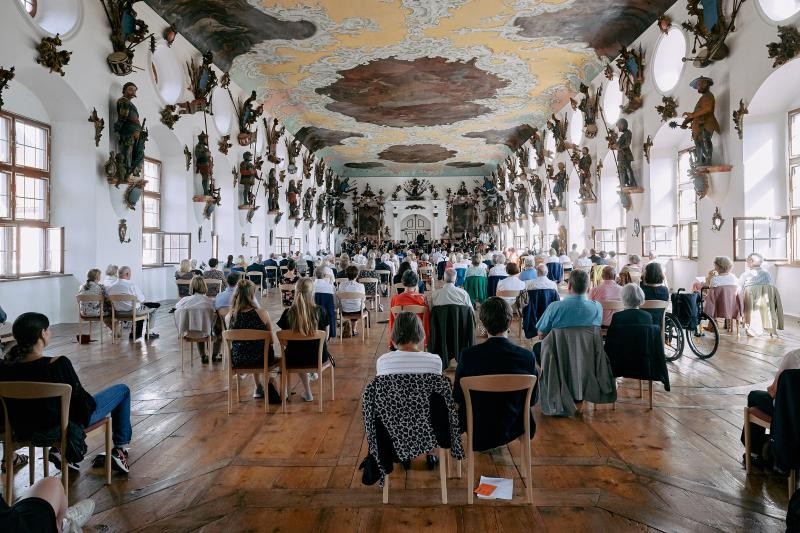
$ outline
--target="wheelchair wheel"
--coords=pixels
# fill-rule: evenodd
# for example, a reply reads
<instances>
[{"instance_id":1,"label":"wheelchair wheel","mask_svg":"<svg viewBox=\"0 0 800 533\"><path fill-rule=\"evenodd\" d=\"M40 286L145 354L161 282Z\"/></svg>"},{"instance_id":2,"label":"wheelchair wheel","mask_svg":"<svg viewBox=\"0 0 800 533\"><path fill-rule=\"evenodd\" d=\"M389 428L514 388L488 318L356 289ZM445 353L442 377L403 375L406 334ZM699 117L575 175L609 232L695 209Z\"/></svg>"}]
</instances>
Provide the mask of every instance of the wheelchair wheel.
<instances>
[{"instance_id":1,"label":"wheelchair wheel","mask_svg":"<svg viewBox=\"0 0 800 533\"><path fill-rule=\"evenodd\" d=\"M682 328L677 320L670 313L666 313L665 318L664 330L665 342L665 357L667 361L675 361L681 357L684 347L684 340Z\"/></svg>"},{"instance_id":2,"label":"wheelchair wheel","mask_svg":"<svg viewBox=\"0 0 800 533\"><path fill-rule=\"evenodd\" d=\"M714 355L719 345L719 334L716 322L705 313L700 313L700 322L696 331L686 331L686 336L691 350L701 359L708 359Z\"/></svg>"}]
</instances>

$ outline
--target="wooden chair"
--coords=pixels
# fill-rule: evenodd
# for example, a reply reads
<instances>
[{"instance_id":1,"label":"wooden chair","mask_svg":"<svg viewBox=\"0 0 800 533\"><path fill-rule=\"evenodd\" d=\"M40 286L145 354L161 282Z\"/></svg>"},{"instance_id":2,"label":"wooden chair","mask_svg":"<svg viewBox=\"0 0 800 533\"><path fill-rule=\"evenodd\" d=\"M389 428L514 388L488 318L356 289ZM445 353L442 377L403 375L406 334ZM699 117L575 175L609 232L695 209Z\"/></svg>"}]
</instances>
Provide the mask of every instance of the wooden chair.
<instances>
[{"instance_id":1,"label":"wooden chair","mask_svg":"<svg viewBox=\"0 0 800 533\"><path fill-rule=\"evenodd\" d=\"M277 289L278 285L278 267L274 266L265 266L265 269L267 276L268 283L267 288L267 292L273 287ZM269 274L272 273L272 275Z\"/></svg>"},{"instance_id":2,"label":"wooden chair","mask_svg":"<svg viewBox=\"0 0 800 533\"><path fill-rule=\"evenodd\" d=\"M280 273L280 277L282 278L288 270L288 268L286 265L283 265L279 266Z\"/></svg>"},{"instance_id":3,"label":"wooden chair","mask_svg":"<svg viewBox=\"0 0 800 533\"><path fill-rule=\"evenodd\" d=\"M637 285L639 285L641 281L642 275L641 271L633 270L628 270L631 279L631 283L633 283Z\"/></svg>"},{"instance_id":4,"label":"wooden chair","mask_svg":"<svg viewBox=\"0 0 800 533\"><path fill-rule=\"evenodd\" d=\"M405 290L405 286L401 283L393 283L393 288L395 292L395 294L399 294Z\"/></svg>"},{"instance_id":5,"label":"wooden chair","mask_svg":"<svg viewBox=\"0 0 800 533\"><path fill-rule=\"evenodd\" d=\"M5 498L7 502L13 502L14 477L13 460L15 450L27 445L29 453L29 479L31 486L35 479L35 446L33 442L15 440L10 420L8 406L6 400L29 400L58 398L60 405L60 423L61 437L59 441L43 447L43 471L45 476L49 476L49 449L52 444L57 444L62 455L62 483L68 501L69 491L69 468L66 462L67 438L67 429L69 421L69 406L72 388L69 384L34 382L2 382L0 386L0 400L2 404L5 423L4 440L4 461L6 472ZM106 459L105 464L106 484L111 484L112 425L110 415L83 430L87 434L101 427L105 427L105 437Z\"/></svg>"},{"instance_id":6,"label":"wooden chair","mask_svg":"<svg viewBox=\"0 0 800 533\"><path fill-rule=\"evenodd\" d=\"M89 324L89 336L91 339L92 327L92 323L96 322L99 323L101 346L103 343L103 335L105 327L104 316L104 304L105 298L101 295L77 295L76 298L78 307L79 325L79 334L82 334L82 324L85 322ZM99 303L99 316L95 317L87 316L83 315L81 311L81 303Z\"/></svg>"},{"instance_id":7,"label":"wooden chair","mask_svg":"<svg viewBox=\"0 0 800 533\"><path fill-rule=\"evenodd\" d=\"M474 424L471 397L472 391L500 393L526 390L524 425L524 432L519 438L523 454L522 479L526 486L527 498L529 504L533 503L533 494L532 473L530 416L527 414L537 377L532 375L507 374L466 377L461 378L460 385L464 394L464 399L466 406L467 434L466 439L468 504L473 504L474 465L475 461L473 447Z\"/></svg>"},{"instance_id":8,"label":"wooden chair","mask_svg":"<svg viewBox=\"0 0 800 533\"><path fill-rule=\"evenodd\" d=\"M335 278L334 284L337 288L341 283L347 282L348 280L348 278L344 277L346 278Z\"/></svg>"},{"instance_id":9,"label":"wooden chair","mask_svg":"<svg viewBox=\"0 0 800 533\"><path fill-rule=\"evenodd\" d=\"M262 373L262 379L265 388L268 386L268 378L270 371L281 366L279 362L273 362L271 366L268 360L269 348L273 342L272 332L265 330L236 329L223 331L224 350L227 351L228 414L231 414L232 404L232 390L233 386L232 379L235 380L237 403L240 401L239 390L239 381L238 376L241 374L251 374ZM264 341L263 366L245 367L234 367L231 354L231 343L234 341ZM264 414L268 413L268 395L265 390L264 401Z\"/></svg>"},{"instance_id":10,"label":"wooden chair","mask_svg":"<svg viewBox=\"0 0 800 533\"><path fill-rule=\"evenodd\" d=\"M394 318L401 312L411 312L415 314L419 317L423 324L425 323L424 319L425 315L429 313L429 308L425 306L419 305L402 305L400 306L393 306L390 308L390 312ZM427 347L429 340L427 335L424 342ZM387 336L391 337L391 330L387 331Z\"/></svg>"},{"instance_id":11,"label":"wooden chair","mask_svg":"<svg viewBox=\"0 0 800 533\"><path fill-rule=\"evenodd\" d=\"M251 272L246 272L246 276L248 280L255 284L258 289L259 293L263 296L264 292L263 285L263 273L256 271L249 271Z\"/></svg>"},{"instance_id":12,"label":"wooden chair","mask_svg":"<svg viewBox=\"0 0 800 533\"><path fill-rule=\"evenodd\" d=\"M136 323L140 321L145 322L143 329L143 336L148 337L150 328L149 317L152 310L148 308L142 311L137 310L138 302L135 295L111 295L107 297L111 304L111 317L112 345L116 337L118 322L127 321L131 322L132 333L135 333ZM115 303L130 303L132 312L120 312L116 310Z\"/></svg>"},{"instance_id":13,"label":"wooden chair","mask_svg":"<svg viewBox=\"0 0 800 533\"><path fill-rule=\"evenodd\" d=\"M284 291L291 291L293 294L295 291L295 285L293 284L279 284L279 289L282 295ZM289 306L285 306L283 307L287 307Z\"/></svg>"},{"instance_id":14,"label":"wooden chair","mask_svg":"<svg viewBox=\"0 0 800 533\"><path fill-rule=\"evenodd\" d=\"M375 288L375 292L373 296L369 295L366 296L366 300L372 302L372 309L376 311L380 302L380 289L379 291L380 280L377 278L363 278L358 281L366 286L369 284L374 284Z\"/></svg>"},{"instance_id":15,"label":"wooden chair","mask_svg":"<svg viewBox=\"0 0 800 533\"><path fill-rule=\"evenodd\" d=\"M745 444L745 463L747 476L751 469L751 431L750 424L753 423L769 431L771 427L772 417L756 407L744 407L744 424L743 428ZM792 469L789 474L788 485L788 499L791 499L796 489L798 469Z\"/></svg>"},{"instance_id":16,"label":"wooden chair","mask_svg":"<svg viewBox=\"0 0 800 533\"><path fill-rule=\"evenodd\" d=\"M601 301L602 308L605 315L605 311L611 311L615 312L624 310L624 304L619 300L609 300L605 301ZM605 337L607 333L607 328L601 328L601 336Z\"/></svg>"},{"instance_id":17,"label":"wooden chair","mask_svg":"<svg viewBox=\"0 0 800 533\"><path fill-rule=\"evenodd\" d=\"M362 330L362 341L364 342L369 333L370 325L370 318L369 311L366 307L366 298L365 294L358 292L343 292L335 294L339 304L337 307L342 326L339 330L340 340L343 340L344 321L361 321L363 325ZM356 312L346 313L342 311L341 300L360 300L361 304L361 310Z\"/></svg>"},{"instance_id":18,"label":"wooden chair","mask_svg":"<svg viewBox=\"0 0 800 533\"><path fill-rule=\"evenodd\" d=\"M181 370L184 371L184 346L188 343L190 347L190 367L193 367L193 345L202 343L205 344L207 357L211 357L210 348L212 337L211 333L204 335L199 331L197 332L178 332L181 356ZM189 312L196 312L199 310L185 310ZM176 313L177 313L184 310L177 310Z\"/></svg>"},{"instance_id":19,"label":"wooden chair","mask_svg":"<svg viewBox=\"0 0 800 533\"><path fill-rule=\"evenodd\" d=\"M418 270L421 279L430 284L430 290L435 290L435 272L433 267L420 267Z\"/></svg>"},{"instance_id":20,"label":"wooden chair","mask_svg":"<svg viewBox=\"0 0 800 533\"><path fill-rule=\"evenodd\" d=\"M208 288L209 297L212 298L218 294L223 291L222 284L222 280L214 279L205 279L205 282ZM213 286L215 288L215 292L211 291Z\"/></svg>"},{"instance_id":21,"label":"wooden chair","mask_svg":"<svg viewBox=\"0 0 800 533\"><path fill-rule=\"evenodd\" d=\"M663 309L660 327L662 337L665 341L665 320L666 310L669 304L669 302L661 300L645 300L639 309ZM653 395L652 380L649 380L649 408L652 409L653 401ZM643 381L639 379L639 386L640 398L643 398Z\"/></svg>"},{"instance_id":22,"label":"wooden chair","mask_svg":"<svg viewBox=\"0 0 800 533\"><path fill-rule=\"evenodd\" d=\"M335 399L334 367L332 365L330 360L323 362L323 353L324 343L327 338L327 333L322 330L317 330L313 336L305 336L301 334L286 330L276 332L281 349L280 367L281 377L281 385L282 407L283 412L286 413L286 398L288 394L289 376L290 373L307 373L316 372L319 376L319 412L323 412L323 394L322 377L324 369L330 369L331 379L331 402ZM305 367L291 365L286 356L286 350L287 346L290 341L309 341L315 339L319 341L317 356L317 365Z\"/></svg>"},{"instance_id":23,"label":"wooden chair","mask_svg":"<svg viewBox=\"0 0 800 533\"><path fill-rule=\"evenodd\" d=\"M512 311L512 316L516 315L519 320L518 325L518 336L522 338L522 316L520 313L516 303L518 298L521 293L526 291L523 289L521 290L499 290L495 293L497 297L506 298L515 298L515 303L511 305Z\"/></svg>"},{"instance_id":24,"label":"wooden chair","mask_svg":"<svg viewBox=\"0 0 800 533\"><path fill-rule=\"evenodd\" d=\"M438 459L440 479L442 504L448 504L447 481L447 465L449 465L449 457L446 450L443 448L438 448ZM390 475L386 474L384 477L383 496L383 504L388 504L389 500L389 493ZM460 476L460 460L459 462L459 478Z\"/></svg>"},{"instance_id":25,"label":"wooden chair","mask_svg":"<svg viewBox=\"0 0 800 533\"><path fill-rule=\"evenodd\" d=\"M185 287L185 293L190 296L191 292L190 286L191 284L191 280L180 280L180 279L176 281L178 298L182 298L181 293L181 287Z\"/></svg>"}]
</instances>

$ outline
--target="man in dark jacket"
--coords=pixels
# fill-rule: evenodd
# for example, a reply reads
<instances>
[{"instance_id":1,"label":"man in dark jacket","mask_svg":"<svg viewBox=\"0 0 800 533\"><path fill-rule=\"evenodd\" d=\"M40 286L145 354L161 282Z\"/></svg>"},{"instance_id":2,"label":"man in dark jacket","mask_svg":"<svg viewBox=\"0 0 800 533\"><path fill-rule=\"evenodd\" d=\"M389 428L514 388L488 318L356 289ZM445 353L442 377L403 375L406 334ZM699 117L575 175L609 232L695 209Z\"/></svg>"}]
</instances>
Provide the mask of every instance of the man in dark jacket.
<instances>
[{"instance_id":1,"label":"man in dark jacket","mask_svg":"<svg viewBox=\"0 0 800 533\"><path fill-rule=\"evenodd\" d=\"M507 302L498 297L491 297L480 306L480 319L489 336L486 342L463 350L456 370L453 397L459 405L459 414L462 430L466 430L466 407L460 381L464 377L500 374L518 374L538 376L533 353L509 341L508 332L513 313ZM524 416L530 416L532 438L535 433L535 423L531 410L524 407L525 391L497 393L476 392L471 394L472 400L474 429L473 450L482 451L503 445L519 437L524 431ZM538 401L538 382L531 399L531 407Z\"/></svg>"},{"instance_id":2,"label":"man in dark jacket","mask_svg":"<svg viewBox=\"0 0 800 533\"><path fill-rule=\"evenodd\" d=\"M262 259L260 255L258 257L254 258L252 263L246 269L247 272L254 272L261 273L262 277L261 276L262 288L264 288L267 286L267 277L265 268L262 263Z\"/></svg>"}]
</instances>

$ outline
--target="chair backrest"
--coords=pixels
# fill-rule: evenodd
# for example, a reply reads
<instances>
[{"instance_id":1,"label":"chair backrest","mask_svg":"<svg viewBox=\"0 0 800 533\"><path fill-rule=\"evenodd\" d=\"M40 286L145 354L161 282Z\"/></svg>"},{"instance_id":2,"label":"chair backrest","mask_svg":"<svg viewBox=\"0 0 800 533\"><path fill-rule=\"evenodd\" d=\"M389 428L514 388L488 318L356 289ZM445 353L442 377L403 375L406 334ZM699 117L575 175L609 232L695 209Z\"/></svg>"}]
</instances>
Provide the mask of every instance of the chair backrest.
<instances>
[{"instance_id":1,"label":"chair backrest","mask_svg":"<svg viewBox=\"0 0 800 533\"><path fill-rule=\"evenodd\" d=\"M222 332L222 336L229 354L228 361L229 368L234 368L231 353L231 343L234 341L264 341L264 349L263 353L264 367L266 369L268 365L268 360L269 348L273 341L272 332L268 330L240 329L229 329Z\"/></svg>"},{"instance_id":2,"label":"chair backrest","mask_svg":"<svg viewBox=\"0 0 800 533\"><path fill-rule=\"evenodd\" d=\"M375 270L375 272L379 279L380 279L382 283L385 278L385 283L389 283L391 275L391 271L387 270Z\"/></svg>"},{"instance_id":3,"label":"chair backrest","mask_svg":"<svg viewBox=\"0 0 800 533\"><path fill-rule=\"evenodd\" d=\"M473 435L473 417L471 397L471 392L484 392L499 393L526 390L526 397L522 412L527 412L537 379L535 375L515 374L497 374L480 376L462 377L459 382L463 392L466 406L467 429L468 435ZM524 416L525 437L530 437L530 416ZM470 450L472 446L471 439L467 439L468 445Z\"/></svg>"},{"instance_id":4,"label":"chair backrest","mask_svg":"<svg viewBox=\"0 0 800 533\"><path fill-rule=\"evenodd\" d=\"M267 274L268 277L273 277L277 275L278 267L274 266L265 266L265 270Z\"/></svg>"},{"instance_id":5,"label":"chair backrest","mask_svg":"<svg viewBox=\"0 0 800 533\"><path fill-rule=\"evenodd\" d=\"M661 330L663 336L665 328L665 320L666 310L668 306L669 302L661 300L645 300L639 309L651 309L664 310L661 314L661 322L660 326Z\"/></svg>"},{"instance_id":6,"label":"chair backrest","mask_svg":"<svg viewBox=\"0 0 800 533\"><path fill-rule=\"evenodd\" d=\"M431 276L432 276L434 271L433 267L419 267L418 270L420 274L420 275Z\"/></svg>"},{"instance_id":7,"label":"chair backrest","mask_svg":"<svg viewBox=\"0 0 800 533\"><path fill-rule=\"evenodd\" d=\"M337 286L342 283L349 281L349 278L345 278L347 277L343 278L337 278L335 279L335 283Z\"/></svg>"},{"instance_id":8,"label":"chair backrest","mask_svg":"<svg viewBox=\"0 0 800 533\"><path fill-rule=\"evenodd\" d=\"M216 287L217 293L221 292L222 290L222 280L216 279L211 279L207 278L206 277L205 282L209 290L210 293L212 291L210 290L212 286Z\"/></svg>"},{"instance_id":9,"label":"chair backrest","mask_svg":"<svg viewBox=\"0 0 800 533\"><path fill-rule=\"evenodd\" d=\"M624 304L619 300L607 300L600 302L604 311L615 311L613 312L624 310Z\"/></svg>"},{"instance_id":10,"label":"chair backrest","mask_svg":"<svg viewBox=\"0 0 800 533\"><path fill-rule=\"evenodd\" d=\"M296 289L294 284L280 284L279 287L281 291L290 291L294 292Z\"/></svg>"},{"instance_id":11,"label":"chair backrest","mask_svg":"<svg viewBox=\"0 0 800 533\"><path fill-rule=\"evenodd\" d=\"M0 382L0 403L2 403L5 426L4 446L9 446L13 439L13 430L6 400L31 400L53 398L59 398L60 410L61 450L66 450L67 430L69 419L69 406L72 389L71 385L60 383L30 382L19 381L17 382Z\"/></svg>"},{"instance_id":12,"label":"chair backrest","mask_svg":"<svg viewBox=\"0 0 800 533\"><path fill-rule=\"evenodd\" d=\"M365 306L366 295L364 293L356 292L339 292L336 295L341 307L342 300L359 300L361 303L361 309L363 310Z\"/></svg>"},{"instance_id":13,"label":"chair backrest","mask_svg":"<svg viewBox=\"0 0 800 533\"><path fill-rule=\"evenodd\" d=\"M104 312L104 306L105 298L101 295L90 295L77 295L76 298L80 318L95 318L99 319L103 316ZM88 317L82 313L81 303L99 303L99 317Z\"/></svg>"},{"instance_id":14,"label":"chair backrest","mask_svg":"<svg viewBox=\"0 0 800 533\"><path fill-rule=\"evenodd\" d=\"M392 306L389 311L395 316L401 312L411 312L417 314L423 314L427 312L427 307L420 305L403 305L399 306Z\"/></svg>"},{"instance_id":15,"label":"chair backrest","mask_svg":"<svg viewBox=\"0 0 800 533\"><path fill-rule=\"evenodd\" d=\"M498 290L495 295L502 298L517 298L525 290L523 289L521 290Z\"/></svg>"},{"instance_id":16,"label":"chair backrest","mask_svg":"<svg viewBox=\"0 0 800 533\"><path fill-rule=\"evenodd\" d=\"M380 279L376 278L362 278L358 280L358 281L366 286L366 285L371 284L375 284L375 285L377 289L377 284L381 283L380 282Z\"/></svg>"},{"instance_id":17,"label":"chair backrest","mask_svg":"<svg viewBox=\"0 0 800 533\"><path fill-rule=\"evenodd\" d=\"M180 279L175 281L178 288L179 293L179 295L181 291L181 287L185 287L185 290L188 295L190 291L191 280L184 280Z\"/></svg>"},{"instance_id":18,"label":"chair backrest","mask_svg":"<svg viewBox=\"0 0 800 533\"><path fill-rule=\"evenodd\" d=\"M263 284L263 273L256 271L250 271L246 273L246 277L252 282L259 286Z\"/></svg>"},{"instance_id":19,"label":"chair backrest","mask_svg":"<svg viewBox=\"0 0 800 533\"><path fill-rule=\"evenodd\" d=\"M135 322L136 316L137 305L138 301L136 295L120 294L118 295L109 295L108 299L111 303L112 319L114 319L117 312L116 309L115 303L121 303L126 302L131 305L131 310L130 312Z\"/></svg>"},{"instance_id":20,"label":"chair backrest","mask_svg":"<svg viewBox=\"0 0 800 533\"><path fill-rule=\"evenodd\" d=\"M318 364L314 366L321 367L322 365L324 343L327 338L327 332L322 330L317 330L312 336L306 336L296 332L288 330L282 330L277 332L278 341L281 348L282 356L287 367L291 368L292 366L286 356L286 349L290 341L306 341L317 340L319 341L318 346L317 358Z\"/></svg>"},{"instance_id":21,"label":"chair backrest","mask_svg":"<svg viewBox=\"0 0 800 533\"><path fill-rule=\"evenodd\" d=\"M231 308L229 307L222 307L217 310L217 314L222 322L223 331L228 329L228 325Z\"/></svg>"},{"instance_id":22,"label":"chair backrest","mask_svg":"<svg viewBox=\"0 0 800 533\"><path fill-rule=\"evenodd\" d=\"M631 279L631 283L637 284L637 285L641 283L642 274L640 270L628 270L628 274L629 274Z\"/></svg>"},{"instance_id":23,"label":"chair backrest","mask_svg":"<svg viewBox=\"0 0 800 533\"><path fill-rule=\"evenodd\" d=\"M401 283L394 283L393 286L396 294L399 294L405 291L405 286Z\"/></svg>"}]
</instances>

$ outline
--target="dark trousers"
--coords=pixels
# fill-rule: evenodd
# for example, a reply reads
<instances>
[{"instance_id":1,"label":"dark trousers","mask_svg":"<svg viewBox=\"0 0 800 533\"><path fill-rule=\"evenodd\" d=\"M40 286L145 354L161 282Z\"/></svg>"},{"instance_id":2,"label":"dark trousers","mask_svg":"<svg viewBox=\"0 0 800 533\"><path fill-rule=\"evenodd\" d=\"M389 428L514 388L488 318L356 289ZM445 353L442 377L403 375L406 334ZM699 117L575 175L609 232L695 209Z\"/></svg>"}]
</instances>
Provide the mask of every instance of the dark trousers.
<instances>
[{"instance_id":1,"label":"dark trousers","mask_svg":"<svg viewBox=\"0 0 800 533\"><path fill-rule=\"evenodd\" d=\"M144 302L143 306L153 310L148 317L148 321L153 321L157 310L161 305L160 303L150 302ZM144 321L137 321L135 324L135 334L134 338L137 339L142 336L142 329L144 325ZM152 322L148 329L148 331L152 330Z\"/></svg>"},{"instance_id":2,"label":"dark trousers","mask_svg":"<svg viewBox=\"0 0 800 533\"><path fill-rule=\"evenodd\" d=\"M747 407L756 407L771 417L774 413L773 398L769 395L767 391L756 390L749 393L747 403ZM751 443L751 451L760 455L763 445L766 441L766 428L750 423ZM744 431L742 431L741 442L744 443Z\"/></svg>"},{"instance_id":3,"label":"dark trousers","mask_svg":"<svg viewBox=\"0 0 800 533\"><path fill-rule=\"evenodd\" d=\"M212 357L219 356L221 347L223 326L219 315L217 315L214 323L213 330L214 337L212 347ZM205 343L198 343L198 349L202 358L206 358L206 347Z\"/></svg>"}]
</instances>

